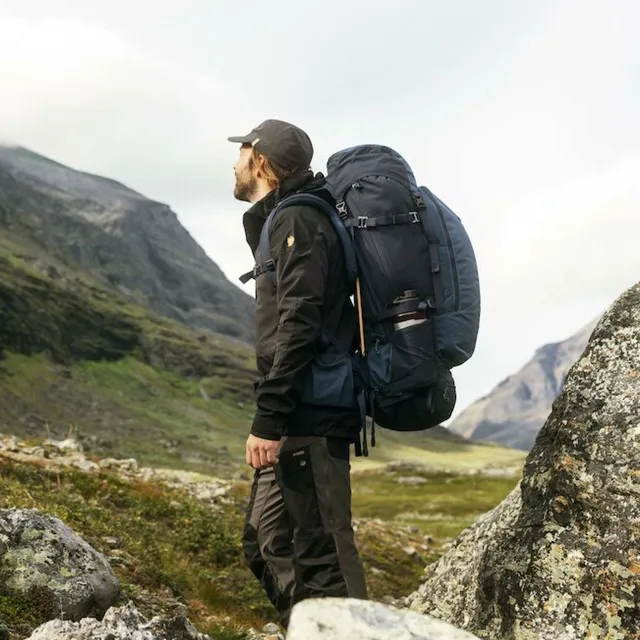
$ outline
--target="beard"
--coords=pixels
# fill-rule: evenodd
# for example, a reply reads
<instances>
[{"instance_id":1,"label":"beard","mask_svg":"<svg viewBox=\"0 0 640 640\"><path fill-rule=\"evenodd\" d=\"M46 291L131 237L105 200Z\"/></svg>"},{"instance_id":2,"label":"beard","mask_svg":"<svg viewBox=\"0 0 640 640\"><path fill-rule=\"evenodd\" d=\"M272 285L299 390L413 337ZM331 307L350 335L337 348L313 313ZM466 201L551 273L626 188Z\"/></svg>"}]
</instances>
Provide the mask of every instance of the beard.
<instances>
[{"instance_id":1,"label":"beard","mask_svg":"<svg viewBox=\"0 0 640 640\"><path fill-rule=\"evenodd\" d=\"M256 177L252 175L250 171L246 170L237 175L236 176L236 182L234 190L234 197L240 201L251 202L253 196L257 190L257 181Z\"/></svg>"}]
</instances>

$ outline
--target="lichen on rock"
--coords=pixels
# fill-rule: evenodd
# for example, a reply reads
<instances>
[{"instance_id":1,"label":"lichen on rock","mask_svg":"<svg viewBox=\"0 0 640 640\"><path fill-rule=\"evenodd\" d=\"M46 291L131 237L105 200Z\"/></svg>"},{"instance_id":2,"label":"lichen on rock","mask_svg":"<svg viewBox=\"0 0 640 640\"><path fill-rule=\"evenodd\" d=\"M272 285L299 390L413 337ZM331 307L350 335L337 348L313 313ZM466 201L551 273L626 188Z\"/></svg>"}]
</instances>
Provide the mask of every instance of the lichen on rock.
<instances>
[{"instance_id":1,"label":"lichen on rock","mask_svg":"<svg viewBox=\"0 0 640 640\"><path fill-rule=\"evenodd\" d=\"M436 619L427 616L399 610L376 602L347 598L311 598L296 604L292 612L287 640L377 640L462 640L478 640L476 636Z\"/></svg>"},{"instance_id":2,"label":"lichen on rock","mask_svg":"<svg viewBox=\"0 0 640 640\"><path fill-rule=\"evenodd\" d=\"M640 282L621 296L599 322L580 360L571 368L562 391L525 464L522 481L505 501L462 533L447 554L425 571L425 583L406 600L410 609L431 614L477 634L480 638L525 640L573 638L620 640L640 639Z\"/></svg>"},{"instance_id":3,"label":"lichen on rock","mask_svg":"<svg viewBox=\"0 0 640 640\"><path fill-rule=\"evenodd\" d=\"M184 611L168 618L156 617L149 621L145 620L133 604L130 602L121 607L109 609L101 621L94 618L86 618L78 622L55 620L50 621L35 630L28 640L106 640L182 640L212 640L205 634L199 633L186 616Z\"/></svg>"},{"instance_id":4,"label":"lichen on rock","mask_svg":"<svg viewBox=\"0 0 640 640\"><path fill-rule=\"evenodd\" d=\"M107 560L60 520L35 510L0 509L0 573L3 597L22 596L38 591L41 609L70 620L78 620L87 615L102 615L116 600L119 594L119 583Z\"/></svg>"}]
</instances>

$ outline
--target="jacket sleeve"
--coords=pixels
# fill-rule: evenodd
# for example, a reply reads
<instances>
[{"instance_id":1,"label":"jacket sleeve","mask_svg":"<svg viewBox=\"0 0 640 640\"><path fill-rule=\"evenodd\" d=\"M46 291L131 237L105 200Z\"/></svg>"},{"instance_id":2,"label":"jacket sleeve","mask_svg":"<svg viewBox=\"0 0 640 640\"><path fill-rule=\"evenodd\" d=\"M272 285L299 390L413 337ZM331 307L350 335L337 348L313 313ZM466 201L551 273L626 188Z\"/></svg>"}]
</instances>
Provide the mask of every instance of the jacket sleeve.
<instances>
[{"instance_id":1,"label":"jacket sleeve","mask_svg":"<svg viewBox=\"0 0 640 640\"><path fill-rule=\"evenodd\" d=\"M281 438L288 417L298 404L298 395L294 383L314 357L316 341L321 331L322 315L328 269L328 249L325 236L318 227L318 213L306 207L293 207L289 210L284 209L278 214L270 231L270 244L276 272L276 295L279 317L276 340L276 348L272 368L257 390L257 408L251 432L258 437L277 440Z\"/></svg>"}]
</instances>

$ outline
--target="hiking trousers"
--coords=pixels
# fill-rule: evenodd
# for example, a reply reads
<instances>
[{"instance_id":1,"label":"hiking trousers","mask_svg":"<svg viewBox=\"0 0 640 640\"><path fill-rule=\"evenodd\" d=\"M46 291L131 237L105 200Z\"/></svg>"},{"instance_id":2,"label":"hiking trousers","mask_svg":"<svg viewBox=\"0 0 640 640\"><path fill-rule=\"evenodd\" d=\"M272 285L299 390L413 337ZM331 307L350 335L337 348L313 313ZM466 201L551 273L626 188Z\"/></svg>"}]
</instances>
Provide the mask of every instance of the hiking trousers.
<instances>
[{"instance_id":1,"label":"hiking trousers","mask_svg":"<svg viewBox=\"0 0 640 640\"><path fill-rule=\"evenodd\" d=\"M275 467L255 472L243 533L243 546L246 562L261 584L279 614L280 621L286 628L293 605L304 599L312 597L348 597L367 599L367 588L352 529L349 442L339 438L308 436L284 438L279 455L279 462Z\"/></svg>"}]
</instances>

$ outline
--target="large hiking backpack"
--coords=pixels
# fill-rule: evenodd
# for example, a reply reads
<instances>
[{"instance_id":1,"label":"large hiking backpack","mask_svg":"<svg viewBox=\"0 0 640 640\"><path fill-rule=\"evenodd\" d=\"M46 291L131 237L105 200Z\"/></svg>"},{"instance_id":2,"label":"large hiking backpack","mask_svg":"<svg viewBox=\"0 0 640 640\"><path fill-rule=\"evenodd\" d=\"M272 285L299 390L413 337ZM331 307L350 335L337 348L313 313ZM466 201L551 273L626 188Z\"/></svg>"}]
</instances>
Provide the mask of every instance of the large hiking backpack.
<instances>
[{"instance_id":1,"label":"large hiking backpack","mask_svg":"<svg viewBox=\"0 0 640 640\"><path fill-rule=\"evenodd\" d=\"M266 271L275 278L269 247L269 230L273 219L282 209L293 204L304 204L315 207L329 217L343 245L348 276L360 317L361 342L359 352L345 359L356 380L361 408L373 420L372 443L375 447L375 424L397 431L423 430L440 424L451 416L456 402L455 384L450 370L466 362L474 352L479 328L480 294L477 265L471 242L458 216L424 186L418 187L411 169L401 155L388 147L377 145L362 145L335 153L329 158L326 189L331 193L330 201L312 192L295 193L283 199L270 214L263 228L259 247L263 264L256 267L258 274ZM304 387L305 402L313 402L313 395L322 396L321 404L330 404L331 389L335 388L336 406L345 406L344 373L340 374L321 361L312 364L309 381ZM362 442L367 455L366 427ZM334 379L327 379L326 371L333 371ZM321 385L313 378L325 375Z\"/></svg>"}]
</instances>

